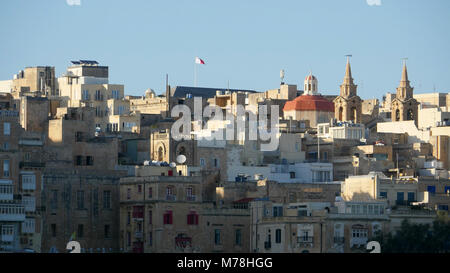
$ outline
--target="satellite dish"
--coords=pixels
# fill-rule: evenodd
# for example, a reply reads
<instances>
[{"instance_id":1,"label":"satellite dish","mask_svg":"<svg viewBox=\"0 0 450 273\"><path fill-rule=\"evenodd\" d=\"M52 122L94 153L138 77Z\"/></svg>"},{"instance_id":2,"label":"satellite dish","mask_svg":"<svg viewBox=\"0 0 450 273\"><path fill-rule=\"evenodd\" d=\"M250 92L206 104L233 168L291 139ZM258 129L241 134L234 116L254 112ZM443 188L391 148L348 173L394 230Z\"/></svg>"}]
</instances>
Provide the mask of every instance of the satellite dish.
<instances>
[{"instance_id":1,"label":"satellite dish","mask_svg":"<svg viewBox=\"0 0 450 273\"><path fill-rule=\"evenodd\" d=\"M171 162L169 166L172 168L174 168L178 165L174 162L172 162L172 164Z\"/></svg>"},{"instance_id":2,"label":"satellite dish","mask_svg":"<svg viewBox=\"0 0 450 273\"><path fill-rule=\"evenodd\" d=\"M148 161L144 161L144 166L149 166L150 165L150 161L146 160Z\"/></svg>"},{"instance_id":3,"label":"satellite dish","mask_svg":"<svg viewBox=\"0 0 450 273\"><path fill-rule=\"evenodd\" d=\"M184 164L185 163L187 159L186 156L183 155L179 155L177 158L177 162L180 164Z\"/></svg>"}]
</instances>

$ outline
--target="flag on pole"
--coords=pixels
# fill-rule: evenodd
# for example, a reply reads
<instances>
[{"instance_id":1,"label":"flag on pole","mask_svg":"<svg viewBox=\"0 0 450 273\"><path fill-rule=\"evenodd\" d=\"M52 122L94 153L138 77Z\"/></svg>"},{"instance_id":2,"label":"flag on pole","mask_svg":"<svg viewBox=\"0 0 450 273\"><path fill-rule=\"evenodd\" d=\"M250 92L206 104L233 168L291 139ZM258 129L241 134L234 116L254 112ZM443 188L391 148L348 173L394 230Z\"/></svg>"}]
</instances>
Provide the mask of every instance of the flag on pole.
<instances>
[{"instance_id":1,"label":"flag on pole","mask_svg":"<svg viewBox=\"0 0 450 273\"><path fill-rule=\"evenodd\" d=\"M195 62L197 64L205 64L205 62L203 60L198 57L196 57Z\"/></svg>"}]
</instances>

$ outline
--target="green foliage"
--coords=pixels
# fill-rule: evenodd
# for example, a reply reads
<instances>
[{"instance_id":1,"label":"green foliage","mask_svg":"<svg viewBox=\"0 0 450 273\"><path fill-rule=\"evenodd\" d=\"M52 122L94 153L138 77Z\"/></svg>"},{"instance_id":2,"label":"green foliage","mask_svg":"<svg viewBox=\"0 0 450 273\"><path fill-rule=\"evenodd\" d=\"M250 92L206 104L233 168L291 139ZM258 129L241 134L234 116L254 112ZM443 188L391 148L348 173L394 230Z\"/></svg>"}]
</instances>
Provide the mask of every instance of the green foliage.
<instances>
[{"instance_id":1,"label":"green foliage","mask_svg":"<svg viewBox=\"0 0 450 273\"><path fill-rule=\"evenodd\" d=\"M381 252L384 253L450 253L450 222L438 220L435 221L431 227L429 224L412 224L405 220L401 223L401 227L395 234L391 233L377 236L372 240L380 242L381 246Z\"/></svg>"}]
</instances>

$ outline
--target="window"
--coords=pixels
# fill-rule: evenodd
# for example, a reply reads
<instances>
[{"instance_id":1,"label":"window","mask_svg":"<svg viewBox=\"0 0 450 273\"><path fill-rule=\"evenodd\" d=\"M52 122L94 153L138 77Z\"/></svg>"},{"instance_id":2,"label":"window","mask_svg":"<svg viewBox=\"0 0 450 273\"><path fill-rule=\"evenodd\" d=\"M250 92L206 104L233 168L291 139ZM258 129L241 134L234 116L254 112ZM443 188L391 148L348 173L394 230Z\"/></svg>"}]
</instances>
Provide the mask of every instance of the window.
<instances>
[{"instance_id":1,"label":"window","mask_svg":"<svg viewBox=\"0 0 450 273\"><path fill-rule=\"evenodd\" d=\"M9 151L10 146L8 142L4 142L3 147L3 149L7 151L8 149Z\"/></svg>"},{"instance_id":2,"label":"window","mask_svg":"<svg viewBox=\"0 0 450 273\"><path fill-rule=\"evenodd\" d=\"M282 217L283 215L283 207L281 206L274 206L273 209L273 217Z\"/></svg>"},{"instance_id":3,"label":"window","mask_svg":"<svg viewBox=\"0 0 450 273\"><path fill-rule=\"evenodd\" d=\"M121 106L118 107L118 115L123 115L125 111L125 107L121 105Z\"/></svg>"},{"instance_id":4,"label":"window","mask_svg":"<svg viewBox=\"0 0 450 273\"><path fill-rule=\"evenodd\" d=\"M81 132L76 132L75 135L75 142L82 142L83 140L83 133Z\"/></svg>"},{"instance_id":5,"label":"window","mask_svg":"<svg viewBox=\"0 0 450 273\"><path fill-rule=\"evenodd\" d=\"M52 237L56 237L57 235L57 233L56 224L51 224L51 231Z\"/></svg>"},{"instance_id":6,"label":"window","mask_svg":"<svg viewBox=\"0 0 450 273\"><path fill-rule=\"evenodd\" d=\"M119 99L119 91L117 90L112 90L112 98L115 99Z\"/></svg>"},{"instance_id":7,"label":"window","mask_svg":"<svg viewBox=\"0 0 450 273\"><path fill-rule=\"evenodd\" d=\"M215 167L219 167L219 160L216 158L214 158L213 161L213 166Z\"/></svg>"},{"instance_id":8,"label":"window","mask_svg":"<svg viewBox=\"0 0 450 273\"><path fill-rule=\"evenodd\" d=\"M148 243L149 246L152 246L153 236L152 237L152 232L149 232Z\"/></svg>"},{"instance_id":9,"label":"window","mask_svg":"<svg viewBox=\"0 0 450 273\"><path fill-rule=\"evenodd\" d=\"M25 190L36 190L36 188L35 175L22 175L22 189Z\"/></svg>"},{"instance_id":10,"label":"window","mask_svg":"<svg viewBox=\"0 0 450 273\"><path fill-rule=\"evenodd\" d=\"M221 231L219 229L215 229L214 233L214 237L215 245L220 245L222 244L221 239Z\"/></svg>"},{"instance_id":11,"label":"window","mask_svg":"<svg viewBox=\"0 0 450 273\"><path fill-rule=\"evenodd\" d=\"M139 219L143 219L144 217L144 206L133 206L133 218Z\"/></svg>"},{"instance_id":12,"label":"window","mask_svg":"<svg viewBox=\"0 0 450 273\"><path fill-rule=\"evenodd\" d=\"M163 223L166 225L171 225L173 222L173 212L171 211L166 211L166 212L163 216Z\"/></svg>"},{"instance_id":13,"label":"window","mask_svg":"<svg viewBox=\"0 0 450 273\"><path fill-rule=\"evenodd\" d=\"M77 237L79 238L83 238L84 236L84 226L83 224L79 224L78 226L77 233Z\"/></svg>"},{"instance_id":14,"label":"window","mask_svg":"<svg viewBox=\"0 0 450 273\"><path fill-rule=\"evenodd\" d=\"M35 212L36 210L36 197L32 196L23 196L22 199L22 203L24 206L26 212Z\"/></svg>"},{"instance_id":15,"label":"window","mask_svg":"<svg viewBox=\"0 0 450 273\"><path fill-rule=\"evenodd\" d=\"M205 163L205 159L204 158L200 158L200 166L204 167L206 164Z\"/></svg>"},{"instance_id":16,"label":"window","mask_svg":"<svg viewBox=\"0 0 450 273\"><path fill-rule=\"evenodd\" d=\"M404 193L402 192L397 192L397 201L402 202L400 201L404 201Z\"/></svg>"},{"instance_id":17,"label":"window","mask_svg":"<svg viewBox=\"0 0 450 273\"><path fill-rule=\"evenodd\" d=\"M8 160L4 160L3 163L3 176L5 177L9 177L10 175L10 161Z\"/></svg>"},{"instance_id":18,"label":"window","mask_svg":"<svg viewBox=\"0 0 450 273\"><path fill-rule=\"evenodd\" d=\"M131 245L131 232L127 232L127 246L130 247Z\"/></svg>"},{"instance_id":19,"label":"window","mask_svg":"<svg viewBox=\"0 0 450 273\"><path fill-rule=\"evenodd\" d=\"M29 233L31 234L36 232L35 225L35 219L33 218L27 218L22 224L22 233Z\"/></svg>"},{"instance_id":20,"label":"window","mask_svg":"<svg viewBox=\"0 0 450 273\"><path fill-rule=\"evenodd\" d=\"M101 90L100 92L100 90L96 90L95 95L95 100L99 100L98 101L102 100Z\"/></svg>"},{"instance_id":21,"label":"window","mask_svg":"<svg viewBox=\"0 0 450 273\"><path fill-rule=\"evenodd\" d=\"M84 209L84 191L80 190L78 190L76 195L77 199L77 209L80 210Z\"/></svg>"},{"instance_id":22,"label":"window","mask_svg":"<svg viewBox=\"0 0 450 273\"><path fill-rule=\"evenodd\" d=\"M89 100L89 91L87 90L83 90L82 96L82 100Z\"/></svg>"},{"instance_id":23,"label":"window","mask_svg":"<svg viewBox=\"0 0 450 273\"><path fill-rule=\"evenodd\" d=\"M235 232L235 245L240 246L242 246L242 233L241 229L236 229Z\"/></svg>"},{"instance_id":24,"label":"window","mask_svg":"<svg viewBox=\"0 0 450 273\"><path fill-rule=\"evenodd\" d=\"M190 212L187 216L187 224L190 225L198 225L198 220L199 218L197 213L195 212Z\"/></svg>"},{"instance_id":25,"label":"window","mask_svg":"<svg viewBox=\"0 0 450 273\"><path fill-rule=\"evenodd\" d=\"M129 187L127 190L127 200L130 200L131 198L131 190Z\"/></svg>"},{"instance_id":26,"label":"window","mask_svg":"<svg viewBox=\"0 0 450 273\"><path fill-rule=\"evenodd\" d=\"M58 201L58 191L56 190L52 190L51 193L50 205L51 209L57 209Z\"/></svg>"},{"instance_id":27,"label":"window","mask_svg":"<svg viewBox=\"0 0 450 273\"><path fill-rule=\"evenodd\" d=\"M83 159L82 156L76 156L76 166L82 166Z\"/></svg>"},{"instance_id":28,"label":"window","mask_svg":"<svg viewBox=\"0 0 450 273\"><path fill-rule=\"evenodd\" d=\"M142 193L142 185L138 185L138 193Z\"/></svg>"},{"instance_id":29,"label":"window","mask_svg":"<svg viewBox=\"0 0 450 273\"><path fill-rule=\"evenodd\" d=\"M150 209L148 216L148 223L151 224L152 224L152 212Z\"/></svg>"},{"instance_id":30,"label":"window","mask_svg":"<svg viewBox=\"0 0 450 273\"><path fill-rule=\"evenodd\" d=\"M281 229L277 229L276 232L276 243L279 244L281 243Z\"/></svg>"},{"instance_id":31,"label":"window","mask_svg":"<svg viewBox=\"0 0 450 273\"><path fill-rule=\"evenodd\" d=\"M187 188L186 189L186 200L189 201L195 201L195 196L193 187L189 187Z\"/></svg>"},{"instance_id":32,"label":"window","mask_svg":"<svg viewBox=\"0 0 450 273\"><path fill-rule=\"evenodd\" d=\"M176 200L176 196L174 194L174 187L172 186L168 186L166 189L166 200L170 201L174 201Z\"/></svg>"},{"instance_id":33,"label":"window","mask_svg":"<svg viewBox=\"0 0 450 273\"><path fill-rule=\"evenodd\" d=\"M415 200L415 193L413 192L408 192L408 201L410 202L414 202Z\"/></svg>"},{"instance_id":34,"label":"window","mask_svg":"<svg viewBox=\"0 0 450 273\"><path fill-rule=\"evenodd\" d=\"M104 191L103 194L103 208L106 209L111 209L111 191Z\"/></svg>"},{"instance_id":35,"label":"window","mask_svg":"<svg viewBox=\"0 0 450 273\"><path fill-rule=\"evenodd\" d=\"M385 199L387 198L387 192L380 192L380 198Z\"/></svg>"},{"instance_id":36,"label":"window","mask_svg":"<svg viewBox=\"0 0 450 273\"><path fill-rule=\"evenodd\" d=\"M295 179L296 177L295 172L290 172L290 177L291 179Z\"/></svg>"},{"instance_id":37,"label":"window","mask_svg":"<svg viewBox=\"0 0 450 273\"><path fill-rule=\"evenodd\" d=\"M111 238L111 234L110 225L105 225L104 228L104 238Z\"/></svg>"},{"instance_id":38,"label":"window","mask_svg":"<svg viewBox=\"0 0 450 273\"><path fill-rule=\"evenodd\" d=\"M152 198L152 187L150 187L148 193L148 198Z\"/></svg>"},{"instance_id":39,"label":"window","mask_svg":"<svg viewBox=\"0 0 450 273\"><path fill-rule=\"evenodd\" d=\"M434 186L427 186L427 191L431 194L435 194L436 190L436 187Z\"/></svg>"},{"instance_id":40,"label":"window","mask_svg":"<svg viewBox=\"0 0 450 273\"><path fill-rule=\"evenodd\" d=\"M127 225L130 225L131 223L131 212L127 212Z\"/></svg>"},{"instance_id":41,"label":"window","mask_svg":"<svg viewBox=\"0 0 450 273\"><path fill-rule=\"evenodd\" d=\"M86 165L89 166L94 166L94 158L91 156L87 156L86 159Z\"/></svg>"},{"instance_id":42,"label":"window","mask_svg":"<svg viewBox=\"0 0 450 273\"><path fill-rule=\"evenodd\" d=\"M3 133L5 136L9 136L11 133L10 123L6 122L3 125Z\"/></svg>"},{"instance_id":43,"label":"window","mask_svg":"<svg viewBox=\"0 0 450 273\"><path fill-rule=\"evenodd\" d=\"M445 186L444 191L445 194L449 194L450 192L450 186Z\"/></svg>"}]
</instances>

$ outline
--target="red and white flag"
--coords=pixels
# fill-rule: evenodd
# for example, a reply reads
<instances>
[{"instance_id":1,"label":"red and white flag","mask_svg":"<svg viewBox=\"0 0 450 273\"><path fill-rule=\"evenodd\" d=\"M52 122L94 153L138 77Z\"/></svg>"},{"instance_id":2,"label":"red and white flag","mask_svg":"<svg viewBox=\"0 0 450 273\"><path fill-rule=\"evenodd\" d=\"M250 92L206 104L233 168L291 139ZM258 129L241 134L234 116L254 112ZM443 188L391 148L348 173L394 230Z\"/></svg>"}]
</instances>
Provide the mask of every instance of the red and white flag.
<instances>
[{"instance_id":1,"label":"red and white flag","mask_svg":"<svg viewBox=\"0 0 450 273\"><path fill-rule=\"evenodd\" d=\"M198 57L196 57L195 62L197 64L205 64L205 62L203 60Z\"/></svg>"}]
</instances>

